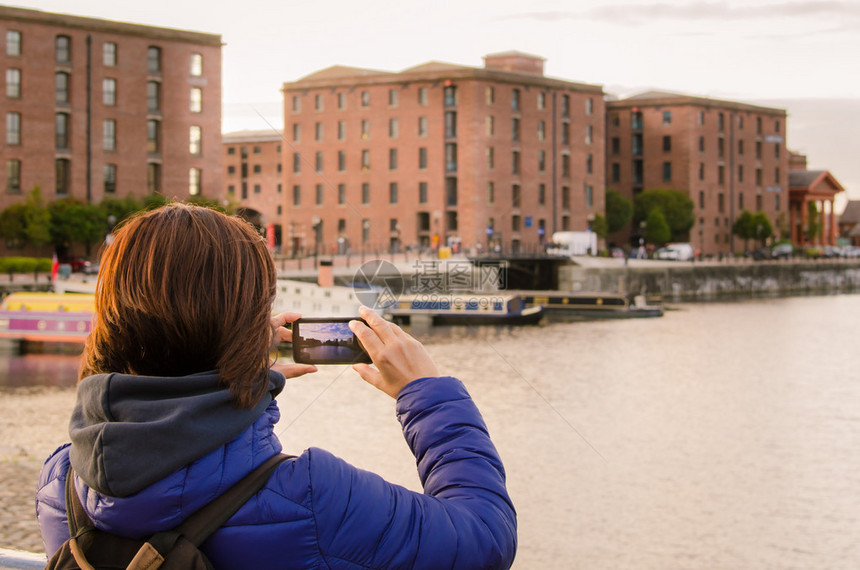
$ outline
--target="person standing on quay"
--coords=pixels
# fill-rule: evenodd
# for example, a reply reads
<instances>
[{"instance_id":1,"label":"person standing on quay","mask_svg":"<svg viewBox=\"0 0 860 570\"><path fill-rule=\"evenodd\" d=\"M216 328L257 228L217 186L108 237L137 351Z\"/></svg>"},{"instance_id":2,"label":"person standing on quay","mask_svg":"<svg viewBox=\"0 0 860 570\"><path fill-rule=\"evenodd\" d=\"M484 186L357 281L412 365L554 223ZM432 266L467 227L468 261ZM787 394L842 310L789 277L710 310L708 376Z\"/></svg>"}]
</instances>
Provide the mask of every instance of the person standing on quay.
<instances>
[{"instance_id":1,"label":"person standing on quay","mask_svg":"<svg viewBox=\"0 0 860 570\"><path fill-rule=\"evenodd\" d=\"M284 325L300 317L292 312L270 317L276 284L274 264L263 239L245 222L202 207L172 204L134 218L119 229L103 256L97 287L93 329L85 347L68 442L46 460L37 485L36 512L48 557L69 537L64 490L70 464L74 469L74 488L97 529L138 539L175 526L282 449L273 429L280 416L275 399L286 380L316 371L314 366L270 362L272 343L292 338ZM394 398L405 438L416 458L424 494L413 492L353 466L316 447L280 464L265 486L201 546L216 568L509 568L516 552L516 513L506 489L504 468L480 414L463 385L456 378L440 376L425 347L398 327L363 308L366 325L356 321L349 323L376 365L355 364L359 377Z\"/></svg>"}]
</instances>

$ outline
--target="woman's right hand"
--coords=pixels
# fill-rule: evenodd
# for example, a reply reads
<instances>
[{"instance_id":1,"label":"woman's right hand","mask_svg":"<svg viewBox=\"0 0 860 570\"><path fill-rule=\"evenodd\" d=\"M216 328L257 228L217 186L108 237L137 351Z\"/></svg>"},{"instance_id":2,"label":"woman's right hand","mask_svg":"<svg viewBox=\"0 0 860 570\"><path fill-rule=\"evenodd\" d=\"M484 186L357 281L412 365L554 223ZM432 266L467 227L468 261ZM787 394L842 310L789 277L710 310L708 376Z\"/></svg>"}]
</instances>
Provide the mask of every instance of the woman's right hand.
<instances>
[{"instance_id":1,"label":"woman's right hand","mask_svg":"<svg viewBox=\"0 0 860 570\"><path fill-rule=\"evenodd\" d=\"M349 323L350 328L357 337L371 358L376 368L364 363L353 365L353 369L367 382L395 399L405 386L418 378L438 376L438 370L422 344L395 324L387 321L369 308L362 306L358 311L367 324L354 320Z\"/></svg>"}]
</instances>

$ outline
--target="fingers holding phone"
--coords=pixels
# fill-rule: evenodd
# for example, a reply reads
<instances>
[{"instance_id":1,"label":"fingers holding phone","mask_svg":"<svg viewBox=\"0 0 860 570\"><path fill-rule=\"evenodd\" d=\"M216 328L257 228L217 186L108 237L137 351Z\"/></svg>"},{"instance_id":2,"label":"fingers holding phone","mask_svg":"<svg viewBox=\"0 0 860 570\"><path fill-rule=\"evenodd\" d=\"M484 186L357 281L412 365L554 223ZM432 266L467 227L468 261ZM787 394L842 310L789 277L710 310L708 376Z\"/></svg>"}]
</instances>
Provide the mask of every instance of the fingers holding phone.
<instances>
[{"instance_id":1,"label":"fingers holding phone","mask_svg":"<svg viewBox=\"0 0 860 570\"><path fill-rule=\"evenodd\" d=\"M375 365L376 369L366 364L354 364L353 369L367 382L394 398L398 395L405 386L417 378L438 376L438 369L422 344L395 324L390 323L369 309L362 307L359 311L365 322L354 320L349 323L351 329L364 347Z\"/></svg>"}]
</instances>

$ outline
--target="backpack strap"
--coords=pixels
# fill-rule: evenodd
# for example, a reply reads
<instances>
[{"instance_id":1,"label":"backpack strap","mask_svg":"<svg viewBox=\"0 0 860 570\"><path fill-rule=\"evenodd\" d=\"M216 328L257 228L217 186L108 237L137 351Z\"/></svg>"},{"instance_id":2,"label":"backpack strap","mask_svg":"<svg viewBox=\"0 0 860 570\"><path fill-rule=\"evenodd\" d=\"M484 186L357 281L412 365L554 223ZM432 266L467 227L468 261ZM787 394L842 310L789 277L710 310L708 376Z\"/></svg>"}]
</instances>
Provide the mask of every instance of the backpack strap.
<instances>
[{"instance_id":1,"label":"backpack strap","mask_svg":"<svg viewBox=\"0 0 860 570\"><path fill-rule=\"evenodd\" d=\"M66 474L65 495L65 500L70 539L76 537L78 532L94 528L93 524L83 507L74 485L74 471L70 463Z\"/></svg>"}]
</instances>

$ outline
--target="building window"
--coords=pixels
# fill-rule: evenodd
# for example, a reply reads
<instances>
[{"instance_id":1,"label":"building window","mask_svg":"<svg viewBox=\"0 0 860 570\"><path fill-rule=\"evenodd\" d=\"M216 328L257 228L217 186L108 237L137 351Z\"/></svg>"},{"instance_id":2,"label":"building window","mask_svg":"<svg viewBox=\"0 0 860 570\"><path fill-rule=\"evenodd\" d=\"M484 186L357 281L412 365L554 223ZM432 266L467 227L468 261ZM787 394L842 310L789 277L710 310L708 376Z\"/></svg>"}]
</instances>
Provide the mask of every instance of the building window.
<instances>
[{"instance_id":1,"label":"building window","mask_svg":"<svg viewBox=\"0 0 860 570\"><path fill-rule=\"evenodd\" d=\"M703 136L699 136L698 141L698 146L699 152L704 152L705 150L705 137Z\"/></svg>"},{"instance_id":2,"label":"building window","mask_svg":"<svg viewBox=\"0 0 860 570\"><path fill-rule=\"evenodd\" d=\"M699 126L703 126L705 123L705 115L704 111L698 111L697 122Z\"/></svg>"},{"instance_id":3,"label":"building window","mask_svg":"<svg viewBox=\"0 0 860 570\"><path fill-rule=\"evenodd\" d=\"M202 174L201 169L197 168L189 168L189 196L199 196L201 193L201 180Z\"/></svg>"},{"instance_id":4,"label":"building window","mask_svg":"<svg viewBox=\"0 0 860 570\"><path fill-rule=\"evenodd\" d=\"M570 96L565 93L562 97L561 111L561 115L564 119L570 117Z\"/></svg>"},{"instance_id":5,"label":"building window","mask_svg":"<svg viewBox=\"0 0 860 570\"><path fill-rule=\"evenodd\" d=\"M9 112L6 116L6 144L10 146L17 146L21 144L21 117L20 113L14 112Z\"/></svg>"},{"instance_id":6,"label":"building window","mask_svg":"<svg viewBox=\"0 0 860 570\"><path fill-rule=\"evenodd\" d=\"M257 194L261 193L261 185L259 184L255 184L253 188L255 194Z\"/></svg>"},{"instance_id":7,"label":"building window","mask_svg":"<svg viewBox=\"0 0 860 570\"><path fill-rule=\"evenodd\" d=\"M147 69L149 73L161 73L161 48L154 46L149 46L147 50Z\"/></svg>"},{"instance_id":8,"label":"building window","mask_svg":"<svg viewBox=\"0 0 860 570\"><path fill-rule=\"evenodd\" d=\"M6 192L12 194L17 194L21 193L21 161L16 159L10 159L6 161L6 169L7 177Z\"/></svg>"},{"instance_id":9,"label":"building window","mask_svg":"<svg viewBox=\"0 0 860 570\"><path fill-rule=\"evenodd\" d=\"M718 138L718 156L719 158L723 158L725 153L725 140L722 136Z\"/></svg>"},{"instance_id":10,"label":"building window","mask_svg":"<svg viewBox=\"0 0 860 570\"><path fill-rule=\"evenodd\" d=\"M341 183L337 187L338 196L337 201L340 206L346 203L346 189L345 184Z\"/></svg>"},{"instance_id":11,"label":"building window","mask_svg":"<svg viewBox=\"0 0 860 570\"><path fill-rule=\"evenodd\" d=\"M585 185L585 197L586 207L590 208L593 207L593 186L589 185Z\"/></svg>"},{"instance_id":12,"label":"building window","mask_svg":"<svg viewBox=\"0 0 860 570\"><path fill-rule=\"evenodd\" d=\"M297 113L301 111L301 100L300 96L296 95L295 94L292 98L292 111L296 113Z\"/></svg>"},{"instance_id":13,"label":"building window","mask_svg":"<svg viewBox=\"0 0 860 570\"><path fill-rule=\"evenodd\" d=\"M61 104L65 104L69 102L69 97L70 91L69 87L70 81L70 75L66 72L57 72L55 75L55 102Z\"/></svg>"},{"instance_id":14,"label":"building window","mask_svg":"<svg viewBox=\"0 0 860 570\"><path fill-rule=\"evenodd\" d=\"M739 193L738 196L738 209L743 212L744 206L744 197L743 193Z\"/></svg>"},{"instance_id":15,"label":"building window","mask_svg":"<svg viewBox=\"0 0 860 570\"><path fill-rule=\"evenodd\" d=\"M776 166L774 176L774 180L777 185L781 183L780 168Z\"/></svg>"},{"instance_id":16,"label":"building window","mask_svg":"<svg viewBox=\"0 0 860 570\"><path fill-rule=\"evenodd\" d=\"M457 147L456 143L446 143L445 148L446 167L446 171L451 172L457 171L457 164L458 160L457 151Z\"/></svg>"},{"instance_id":17,"label":"building window","mask_svg":"<svg viewBox=\"0 0 860 570\"><path fill-rule=\"evenodd\" d=\"M389 170L397 170L398 166L398 151L395 147L389 150Z\"/></svg>"},{"instance_id":18,"label":"building window","mask_svg":"<svg viewBox=\"0 0 860 570\"><path fill-rule=\"evenodd\" d=\"M705 180L705 163L700 161L699 165L699 169L698 174L700 182Z\"/></svg>"},{"instance_id":19,"label":"building window","mask_svg":"<svg viewBox=\"0 0 860 570\"><path fill-rule=\"evenodd\" d=\"M361 136L362 140L367 140L370 135L370 121L364 118L361 122Z\"/></svg>"},{"instance_id":20,"label":"building window","mask_svg":"<svg viewBox=\"0 0 860 570\"><path fill-rule=\"evenodd\" d=\"M391 107L397 107L399 100L399 92L395 89L389 89L388 96L388 105Z\"/></svg>"},{"instance_id":21,"label":"building window","mask_svg":"<svg viewBox=\"0 0 860 570\"><path fill-rule=\"evenodd\" d=\"M611 150L612 154L620 154L620 138L618 137L612 137L610 142Z\"/></svg>"},{"instance_id":22,"label":"building window","mask_svg":"<svg viewBox=\"0 0 860 570\"><path fill-rule=\"evenodd\" d=\"M426 169L428 160L427 149L426 147L420 147L418 150L418 168L422 170Z\"/></svg>"},{"instance_id":23,"label":"building window","mask_svg":"<svg viewBox=\"0 0 860 570\"><path fill-rule=\"evenodd\" d=\"M192 87L190 90L190 103L189 108L192 113L202 113L202 89L197 87Z\"/></svg>"},{"instance_id":24,"label":"building window","mask_svg":"<svg viewBox=\"0 0 860 570\"><path fill-rule=\"evenodd\" d=\"M314 107L316 111L322 111L324 108L324 103L322 94L315 94L314 97Z\"/></svg>"},{"instance_id":25,"label":"building window","mask_svg":"<svg viewBox=\"0 0 860 570\"><path fill-rule=\"evenodd\" d=\"M494 104L494 87L488 85L485 89L485 104L490 105Z\"/></svg>"},{"instance_id":26,"label":"building window","mask_svg":"<svg viewBox=\"0 0 860 570\"><path fill-rule=\"evenodd\" d=\"M361 169L366 172L370 170L370 152L367 148L361 151Z\"/></svg>"},{"instance_id":27,"label":"building window","mask_svg":"<svg viewBox=\"0 0 860 570\"><path fill-rule=\"evenodd\" d=\"M395 182L391 182L389 185L389 204L398 204L398 184Z\"/></svg>"},{"instance_id":28,"label":"building window","mask_svg":"<svg viewBox=\"0 0 860 570\"><path fill-rule=\"evenodd\" d=\"M319 122L315 122L315 141L319 142L323 141L324 137L324 128L323 123Z\"/></svg>"},{"instance_id":29,"label":"building window","mask_svg":"<svg viewBox=\"0 0 860 570\"><path fill-rule=\"evenodd\" d=\"M397 118L389 118L389 138L398 138L399 134L399 123Z\"/></svg>"},{"instance_id":30,"label":"building window","mask_svg":"<svg viewBox=\"0 0 860 570\"><path fill-rule=\"evenodd\" d=\"M456 106L458 101L457 100L457 90L456 86L448 86L444 88L444 105L447 107Z\"/></svg>"},{"instance_id":31,"label":"building window","mask_svg":"<svg viewBox=\"0 0 860 570\"><path fill-rule=\"evenodd\" d=\"M494 170L494 147L488 147L486 150L487 166L488 170Z\"/></svg>"},{"instance_id":32,"label":"building window","mask_svg":"<svg viewBox=\"0 0 860 570\"><path fill-rule=\"evenodd\" d=\"M117 44L112 42L103 42L103 65L107 67L113 67L117 65Z\"/></svg>"},{"instance_id":33,"label":"building window","mask_svg":"<svg viewBox=\"0 0 860 570\"><path fill-rule=\"evenodd\" d=\"M200 126L192 125L189 130L189 153L194 156L200 156L202 153L202 130Z\"/></svg>"},{"instance_id":34,"label":"building window","mask_svg":"<svg viewBox=\"0 0 860 570\"><path fill-rule=\"evenodd\" d=\"M21 69L6 69L6 95L10 98L21 98Z\"/></svg>"},{"instance_id":35,"label":"building window","mask_svg":"<svg viewBox=\"0 0 860 570\"><path fill-rule=\"evenodd\" d=\"M761 117L757 117L756 120L756 132L757 136L762 134L762 121Z\"/></svg>"},{"instance_id":36,"label":"building window","mask_svg":"<svg viewBox=\"0 0 860 570\"><path fill-rule=\"evenodd\" d=\"M102 82L103 96L103 105L112 106L116 105L117 98L116 85L116 79L112 78L104 78Z\"/></svg>"},{"instance_id":37,"label":"building window","mask_svg":"<svg viewBox=\"0 0 860 570\"><path fill-rule=\"evenodd\" d=\"M512 187L512 208L517 209L521 207L521 186L515 183Z\"/></svg>"},{"instance_id":38,"label":"building window","mask_svg":"<svg viewBox=\"0 0 860 570\"><path fill-rule=\"evenodd\" d=\"M662 116L662 124L665 125L670 125L672 121L672 115L671 111L663 111Z\"/></svg>"},{"instance_id":39,"label":"building window","mask_svg":"<svg viewBox=\"0 0 860 570\"><path fill-rule=\"evenodd\" d=\"M117 166L114 164L104 164L104 192L107 194L113 194L116 192Z\"/></svg>"},{"instance_id":40,"label":"building window","mask_svg":"<svg viewBox=\"0 0 860 570\"><path fill-rule=\"evenodd\" d=\"M147 81L147 110L151 112L156 112L160 110L160 83L153 81Z\"/></svg>"},{"instance_id":41,"label":"building window","mask_svg":"<svg viewBox=\"0 0 860 570\"><path fill-rule=\"evenodd\" d=\"M521 227L521 216L517 215L513 215L512 218L512 231L515 232L519 232Z\"/></svg>"},{"instance_id":42,"label":"building window","mask_svg":"<svg viewBox=\"0 0 860 570\"><path fill-rule=\"evenodd\" d=\"M520 137L520 118L512 118L512 141L519 141Z\"/></svg>"},{"instance_id":43,"label":"building window","mask_svg":"<svg viewBox=\"0 0 860 570\"><path fill-rule=\"evenodd\" d=\"M149 193L155 193L161 191L161 165L157 163L147 163L147 188Z\"/></svg>"},{"instance_id":44,"label":"building window","mask_svg":"<svg viewBox=\"0 0 860 570\"><path fill-rule=\"evenodd\" d=\"M586 173L589 174L593 174L593 155L591 154L587 154L586 159Z\"/></svg>"},{"instance_id":45,"label":"building window","mask_svg":"<svg viewBox=\"0 0 860 570\"><path fill-rule=\"evenodd\" d=\"M315 185L315 201L316 205L323 205L323 184L319 183Z\"/></svg>"},{"instance_id":46,"label":"building window","mask_svg":"<svg viewBox=\"0 0 860 570\"><path fill-rule=\"evenodd\" d=\"M156 120L151 119L147 121L147 152L150 154L156 154L160 152L160 122Z\"/></svg>"},{"instance_id":47,"label":"building window","mask_svg":"<svg viewBox=\"0 0 860 570\"><path fill-rule=\"evenodd\" d=\"M418 189L418 202L422 204L427 203L428 197L428 186L427 182L419 182Z\"/></svg>"},{"instance_id":48,"label":"building window","mask_svg":"<svg viewBox=\"0 0 860 570\"><path fill-rule=\"evenodd\" d=\"M671 152L671 146L672 139L670 135L664 135L662 140L663 144L663 151L666 152Z\"/></svg>"},{"instance_id":49,"label":"building window","mask_svg":"<svg viewBox=\"0 0 860 570\"><path fill-rule=\"evenodd\" d=\"M570 178L570 155L566 153L561 155L562 161L562 176L566 178Z\"/></svg>"},{"instance_id":50,"label":"building window","mask_svg":"<svg viewBox=\"0 0 860 570\"><path fill-rule=\"evenodd\" d=\"M346 95L343 93L338 93L337 96L337 108L340 110L344 110L346 107Z\"/></svg>"},{"instance_id":51,"label":"building window","mask_svg":"<svg viewBox=\"0 0 860 570\"><path fill-rule=\"evenodd\" d=\"M487 116L485 119L485 128L486 136L494 136L494 116Z\"/></svg>"},{"instance_id":52,"label":"building window","mask_svg":"<svg viewBox=\"0 0 860 570\"><path fill-rule=\"evenodd\" d=\"M743 165L738 165L737 169L738 177L738 182L741 183L743 182L744 174Z\"/></svg>"},{"instance_id":53,"label":"building window","mask_svg":"<svg viewBox=\"0 0 860 570\"><path fill-rule=\"evenodd\" d=\"M71 41L70 36L60 35L55 37L55 62L62 64L67 64L71 62Z\"/></svg>"},{"instance_id":54,"label":"building window","mask_svg":"<svg viewBox=\"0 0 860 570\"><path fill-rule=\"evenodd\" d=\"M778 211L780 210L780 195L778 194L774 194L775 204L775 210Z\"/></svg>"},{"instance_id":55,"label":"building window","mask_svg":"<svg viewBox=\"0 0 860 570\"><path fill-rule=\"evenodd\" d=\"M781 128L781 124L779 120L777 118L774 122L774 132L779 133Z\"/></svg>"},{"instance_id":56,"label":"building window","mask_svg":"<svg viewBox=\"0 0 860 570\"><path fill-rule=\"evenodd\" d=\"M418 104L422 106L428 105L428 88L424 87L418 88Z\"/></svg>"},{"instance_id":57,"label":"building window","mask_svg":"<svg viewBox=\"0 0 860 570\"><path fill-rule=\"evenodd\" d=\"M586 125L585 143L590 146L593 142L593 125Z\"/></svg>"},{"instance_id":58,"label":"building window","mask_svg":"<svg viewBox=\"0 0 860 570\"><path fill-rule=\"evenodd\" d=\"M538 187L538 204L542 206L546 204L546 185L542 183Z\"/></svg>"},{"instance_id":59,"label":"building window","mask_svg":"<svg viewBox=\"0 0 860 570\"><path fill-rule=\"evenodd\" d=\"M235 167L234 165L230 165L227 167L227 171L228 175L232 175L235 174Z\"/></svg>"},{"instance_id":60,"label":"building window","mask_svg":"<svg viewBox=\"0 0 860 570\"><path fill-rule=\"evenodd\" d=\"M545 121L541 120L542 121L538 121L537 133L538 141L542 141L541 142L545 140L545 136L546 130Z\"/></svg>"},{"instance_id":61,"label":"building window","mask_svg":"<svg viewBox=\"0 0 860 570\"><path fill-rule=\"evenodd\" d=\"M362 220L362 243L367 244L370 239L371 221L366 218Z\"/></svg>"},{"instance_id":62,"label":"building window","mask_svg":"<svg viewBox=\"0 0 860 570\"><path fill-rule=\"evenodd\" d=\"M611 181L616 183L620 182L621 176L621 169L619 163L612 163L611 168Z\"/></svg>"},{"instance_id":63,"label":"building window","mask_svg":"<svg viewBox=\"0 0 860 570\"><path fill-rule=\"evenodd\" d=\"M701 190L699 192L699 208L704 210L705 206L705 192Z\"/></svg>"},{"instance_id":64,"label":"building window","mask_svg":"<svg viewBox=\"0 0 860 570\"><path fill-rule=\"evenodd\" d=\"M756 186L762 186L763 180L763 172L761 168L756 168L755 175L755 180Z\"/></svg>"},{"instance_id":65,"label":"building window","mask_svg":"<svg viewBox=\"0 0 860 570\"><path fill-rule=\"evenodd\" d=\"M643 116L641 111L631 113L631 128L634 130L641 130L643 127Z\"/></svg>"},{"instance_id":66,"label":"building window","mask_svg":"<svg viewBox=\"0 0 860 570\"><path fill-rule=\"evenodd\" d=\"M762 156L762 145L761 141L756 141L755 152L755 156L757 160L761 160Z\"/></svg>"},{"instance_id":67,"label":"building window","mask_svg":"<svg viewBox=\"0 0 860 570\"><path fill-rule=\"evenodd\" d=\"M202 54L198 53L192 53L190 56L189 72L191 76L199 77L203 75L203 58Z\"/></svg>"},{"instance_id":68,"label":"building window","mask_svg":"<svg viewBox=\"0 0 860 570\"><path fill-rule=\"evenodd\" d=\"M546 168L546 153L543 149L538 152L538 172L545 172Z\"/></svg>"},{"instance_id":69,"label":"building window","mask_svg":"<svg viewBox=\"0 0 860 570\"><path fill-rule=\"evenodd\" d=\"M744 153L744 142L741 138L741 140L738 140L738 150L737 148L738 155L743 155Z\"/></svg>"},{"instance_id":70,"label":"building window","mask_svg":"<svg viewBox=\"0 0 860 570\"><path fill-rule=\"evenodd\" d=\"M418 117L418 136L422 138L428 136L428 121L427 117Z\"/></svg>"},{"instance_id":71,"label":"building window","mask_svg":"<svg viewBox=\"0 0 860 570\"><path fill-rule=\"evenodd\" d=\"M720 185L724 185L725 181L725 166L723 165L718 165L718 184Z\"/></svg>"},{"instance_id":72,"label":"building window","mask_svg":"<svg viewBox=\"0 0 860 570\"><path fill-rule=\"evenodd\" d=\"M672 178L672 166L671 162L663 162L662 173L664 182L670 182Z\"/></svg>"},{"instance_id":73,"label":"building window","mask_svg":"<svg viewBox=\"0 0 860 570\"><path fill-rule=\"evenodd\" d=\"M6 32L6 56L21 56L21 42L22 37L20 31L10 30Z\"/></svg>"},{"instance_id":74,"label":"building window","mask_svg":"<svg viewBox=\"0 0 860 570\"><path fill-rule=\"evenodd\" d=\"M293 142L300 142L301 138L301 125L295 122L292 126L292 138Z\"/></svg>"},{"instance_id":75,"label":"building window","mask_svg":"<svg viewBox=\"0 0 860 570\"><path fill-rule=\"evenodd\" d=\"M362 108L363 107L369 107L370 105L370 93L367 91L362 91L360 95L360 100Z\"/></svg>"},{"instance_id":76,"label":"building window","mask_svg":"<svg viewBox=\"0 0 860 570\"><path fill-rule=\"evenodd\" d=\"M495 195L494 188L494 182L488 182L487 185L487 200L488 204L493 204L494 202Z\"/></svg>"},{"instance_id":77,"label":"building window","mask_svg":"<svg viewBox=\"0 0 860 570\"><path fill-rule=\"evenodd\" d=\"M588 97L585 101L585 109L586 115L590 116L593 115L594 105L593 99Z\"/></svg>"},{"instance_id":78,"label":"building window","mask_svg":"<svg viewBox=\"0 0 860 570\"><path fill-rule=\"evenodd\" d=\"M570 209L570 188L567 186L562 186L561 191L561 196L562 208L568 210Z\"/></svg>"},{"instance_id":79,"label":"building window","mask_svg":"<svg viewBox=\"0 0 860 570\"><path fill-rule=\"evenodd\" d=\"M521 169L520 160L520 152L515 150L516 151L512 151L512 174L517 175L519 174Z\"/></svg>"},{"instance_id":80,"label":"building window","mask_svg":"<svg viewBox=\"0 0 860 570\"><path fill-rule=\"evenodd\" d=\"M323 172L323 152L318 150L315 154L315 172L319 173Z\"/></svg>"},{"instance_id":81,"label":"building window","mask_svg":"<svg viewBox=\"0 0 860 570\"><path fill-rule=\"evenodd\" d=\"M116 137L116 121L113 119L105 119L103 122L103 149L107 151L115 151L117 146Z\"/></svg>"},{"instance_id":82,"label":"building window","mask_svg":"<svg viewBox=\"0 0 860 570\"><path fill-rule=\"evenodd\" d=\"M301 202L301 187L298 185L293 185L293 206L300 206Z\"/></svg>"},{"instance_id":83,"label":"building window","mask_svg":"<svg viewBox=\"0 0 860 570\"><path fill-rule=\"evenodd\" d=\"M457 138L457 115L456 111L445 111L445 138Z\"/></svg>"},{"instance_id":84,"label":"building window","mask_svg":"<svg viewBox=\"0 0 860 570\"><path fill-rule=\"evenodd\" d=\"M68 194L70 190L70 161L67 159L57 159L55 162L55 173L56 177L55 182L55 188L57 196L63 196Z\"/></svg>"},{"instance_id":85,"label":"building window","mask_svg":"<svg viewBox=\"0 0 860 570\"><path fill-rule=\"evenodd\" d=\"M362 183L361 192L361 198L362 204L366 205L370 203L370 187L369 183Z\"/></svg>"},{"instance_id":86,"label":"building window","mask_svg":"<svg viewBox=\"0 0 860 570\"><path fill-rule=\"evenodd\" d=\"M337 124L337 139L341 141L345 140L346 136L346 122L341 120Z\"/></svg>"},{"instance_id":87,"label":"building window","mask_svg":"<svg viewBox=\"0 0 860 570\"><path fill-rule=\"evenodd\" d=\"M512 92L511 105L512 111L520 111L520 89L513 89Z\"/></svg>"},{"instance_id":88,"label":"building window","mask_svg":"<svg viewBox=\"0 0 860 570\"><path fill-rule=\"evenodd\" d=\"M776 159L779 159L780 157L780 146L777 142L774 147L774 155Z\"/></svg>"},{"instance_id":89,"label":"building window","mask_svg":"<svg viewBox=\"0 0 860 570\"><path fill-rule=\"evenodd\" d=\"M293 154L293 172L296 173L300 173L301 171L301 154L297 152Z\"/></svg>"},{"instance_id":90,"label":"building window","mask_svg":"<svg viewBox=\"0 0 860 570\"><path fill-rule=\"evenodd\" d=\"M55 145L57 149L69 149L70 133L69 134L70 127L70 115L66 113L57 113L55 117Z\"/></svg>"},{"instance_id":91,"label":"building window","mask_svg":"<svg viewBox=\"0 0 860 570\"><path fill-rule=\"evenodd\" d=\"M346 170L346 155L345 151L341 150L338 153L338 171L342 172Z\"/></svg>"}]
</instances>

